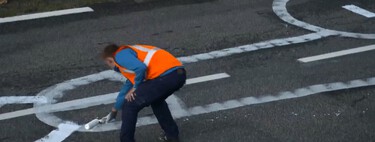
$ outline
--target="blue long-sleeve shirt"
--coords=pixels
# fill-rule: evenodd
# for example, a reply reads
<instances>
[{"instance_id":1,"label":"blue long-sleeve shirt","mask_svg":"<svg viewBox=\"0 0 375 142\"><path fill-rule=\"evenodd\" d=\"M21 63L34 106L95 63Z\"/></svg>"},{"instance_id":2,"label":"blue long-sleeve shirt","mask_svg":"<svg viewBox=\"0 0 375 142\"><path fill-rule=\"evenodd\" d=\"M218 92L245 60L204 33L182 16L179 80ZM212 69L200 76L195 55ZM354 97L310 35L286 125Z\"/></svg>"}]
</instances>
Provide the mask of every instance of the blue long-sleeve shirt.
<instances>
[{"instance_id":1,"label":"blue long-sleeve shirt","mask_svg":"<svg viewBox=\"0 0 375 142\"><path fill-rule=\"evenodd\" d=\"M137 88L142 81L144 80L146 71L147 70L147 66L137 58L137 56L136 52L131 49L124 49L117 53L115 57L115 61L121 66L124 67L129 70L130 70L136 73L135 82L133 85L128 79L125 83L119 93L117 97L116 102L114 106L116 110L120 110L125 100L125 96L129 91L132 88ZM175 67L163 73L161 76L163 76L179 68L182 68L182 66L180 67ZM118 68L116 67L113 69L118 72L120 72Z\"/></svg>"},{"instance_id":2,"label":"blue long-sleeve shirt","mask_svg":"<svg viewBox=\"0 0 375 142\"><path fill-rule=\"evenodd\" d=\"M125 96L129 91L132 88L137 88L140 83L144 80L145 74L147 68L145 64L138 60L136 52L130 49L124 49L117 53L115 57L115 61L121 66L126 68L127 69L135 72L136 76L135 80L135 84L132 84L128 79L125 83L119 93L117 97L116 102L114 106L116 110L120 110L125 100ZM114 71L120 72L119 68L115 67Z\"/></svg>"},{"instance_id":3,"label":"blue long-sleeve shirt","mask_svg":"<svg viewBox=\"0 0 375 142\"><path fill-rule=\"evenodd\" d=\"M133 84L133 88L137 88L140 83L144 80L146 71L147 68L145 64L138 59L137 56L136 52L129 48L130 49L126 49L122 50L116 54L115 59L115 60L120 66L124 67L128 70L134 71L136 75L135 79L135 83Z\"/></svg>"}]
</instances>

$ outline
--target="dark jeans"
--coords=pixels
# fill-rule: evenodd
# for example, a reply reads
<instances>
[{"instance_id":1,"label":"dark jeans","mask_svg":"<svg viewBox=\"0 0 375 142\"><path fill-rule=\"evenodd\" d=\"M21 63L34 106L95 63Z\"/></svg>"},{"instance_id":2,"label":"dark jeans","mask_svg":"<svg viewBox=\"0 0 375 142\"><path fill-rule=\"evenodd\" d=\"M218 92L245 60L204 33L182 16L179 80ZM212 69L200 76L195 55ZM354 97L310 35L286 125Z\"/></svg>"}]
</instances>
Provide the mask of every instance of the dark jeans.
<instances>
[{"instance_id":1,"label":"dark jeans","mask_svg":"<svg viewBox=\"0 0 375 142\"><path fill-rule=\"evenodd\" d=\"M164 76L156 78L155 79L146 81L139 85L136 91L135 90L136 95L135 100L131 102L125 101L122 110L122 122L120 138L121 136L121 142L135 142L134 136L138 114L139 111L145 107L151 105L153 111L161 127L164 131L167 137L174 138L178 138L179 132L178 127L172 116L165 99L181 88L186 82L186 71L183 69L178 69Z\"/></svg>"}]
</instances>

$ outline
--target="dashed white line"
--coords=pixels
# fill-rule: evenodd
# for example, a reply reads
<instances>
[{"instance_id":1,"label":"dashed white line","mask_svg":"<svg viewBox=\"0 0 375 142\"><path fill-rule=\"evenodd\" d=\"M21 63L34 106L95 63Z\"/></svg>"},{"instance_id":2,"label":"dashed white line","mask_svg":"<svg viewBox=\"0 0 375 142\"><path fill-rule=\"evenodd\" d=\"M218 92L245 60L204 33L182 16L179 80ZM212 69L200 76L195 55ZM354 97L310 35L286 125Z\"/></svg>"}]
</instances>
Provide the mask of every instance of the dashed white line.
<instances>
[{"instance_id":1,"label":"dashed white line","mask_svg":"<svg viewBox=\"0 0 375 142\"><path fill-rule=\"evenodd\" d=\"M297 98L304 97L321 93L333 91L337 91L347 89L371 86L375 85L375 77L370 78L354 80L346 82L337 82L322 84L313 85L302 88L297 89L290 91L284 91L274 95L263 95L259 97L246 97L238 99L229 100L221 102L218 102L210 104L188 108L186 115L182 116L174 116L175 119L179 118L197 115L226 110L233 109L246 106L271 102ZM158 123L154 116L145 116L147 117L142 117L138 119L137 126L143 126ZM118 125L118 128L121 124L121 122L117 122L112 125Z\"/></svg>"},{"instance_id":2,"label":"dashed white line","mask_svg":"<svg viewBox=\"0 0 375 142\"><path fill-rule=\"evenodd\" d=\"M298 59L298 61L305 63L310 62L332 58L343 56L351 54L359 53L368 51L373 50L375 50L375 45L371 45L367 46L361 47L345 50L329 53L308 57Z\"/></svg>"},{"instance_id":3,"label":"dashed white line","mask_svg":"<svg viewBox=\"0 0 375 142\"><path fill-rule=\"evenodd\" d=\"M58 16L73 14L88 12L92 12L94 11L92 8L88 7L84 7L80 8L76 8L70 9L60 10L45 12L31 14L15 16L11 17L0 18L0 24L3 23L13 22L26 20L37 19L49 17Z\"/></svg>"},{"instance_id":4,"label":"dashed white line","mask_svg":"<svg viewBox=\"0 0 375 142\"><path fill-rule=\"evenodd\" d=\"M231 76L226 73L218 73L220 74L215 74L206 76L198 77L197 78L189 79L186 81L186 84L193 84L203 82L214 80L225 78L227 78Z\"/></svg>"},{"instance_id":5,"label":"dashed white line","mask_svg":"<svg viewBox=\"0 0 375 142\"><path fill-rule=\"evenodd\" d=\"M364 16L368 18L372 18L375 17L375 13L369 11L355 5L347 5L343 6L343 8L348 10L354 13Z\"/></svg>"},{"instance_id":6,"label":"dashed white line","mask_svg":"<svg viewBox=\"0 0 375 142\"><path fill-rule=\"evenodd\" d=\"M193 55L188 56L180 57L178 59L185 64L188 63L192 63L207 60L220 58L232 55L237 54L256 51L259 50L281 47L294 44L303 43L311 41L320 39L326 37L331 36L331 33L323 31L322 32L312 33L294 37L292 37L277 39L265 41L252 44L245 45L229 48L218 50L213 51L206 53L201 53Z\"/></svg>"}]
</instances>

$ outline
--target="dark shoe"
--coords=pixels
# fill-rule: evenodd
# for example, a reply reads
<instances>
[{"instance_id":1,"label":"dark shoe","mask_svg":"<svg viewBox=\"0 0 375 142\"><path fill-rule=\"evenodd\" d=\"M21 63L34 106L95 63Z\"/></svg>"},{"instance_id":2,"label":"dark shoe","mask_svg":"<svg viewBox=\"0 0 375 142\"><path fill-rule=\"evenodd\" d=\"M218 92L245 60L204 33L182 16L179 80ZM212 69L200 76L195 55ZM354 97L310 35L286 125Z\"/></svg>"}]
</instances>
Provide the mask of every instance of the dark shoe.
<instances>
[{"instance_id":1,"label":"dark shoe","mask_svg":"<svg viewBox=\"0 0 375 142\"><path fill-rule=\"evenodd\" d=\"M159 140L163 142L180 142L179 138L169 138L163 133L161 133L159 137Z\"/></svg>"}]
</instances>

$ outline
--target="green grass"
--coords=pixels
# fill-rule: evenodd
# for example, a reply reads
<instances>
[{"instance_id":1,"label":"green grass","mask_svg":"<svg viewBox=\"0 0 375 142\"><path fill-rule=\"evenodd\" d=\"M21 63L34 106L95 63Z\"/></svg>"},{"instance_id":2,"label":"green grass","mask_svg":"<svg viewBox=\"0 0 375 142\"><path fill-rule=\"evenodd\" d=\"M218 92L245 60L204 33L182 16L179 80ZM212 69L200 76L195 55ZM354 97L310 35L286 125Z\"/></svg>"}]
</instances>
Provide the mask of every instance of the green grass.
<instances>
[{"instance_id":1,"label":"green grass","mask_svg":"<svg viewBox=\"0 0 375 142\"><path fill-rule=\"evenodd\" d=\"M71 8L82 7L94 4L108 2L118 2L122 0L8 0L8 3L0 6L0 17L6 17L20 15L47 11L58 10Z\"/></svg>"}]
</instances>

